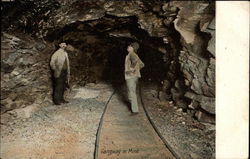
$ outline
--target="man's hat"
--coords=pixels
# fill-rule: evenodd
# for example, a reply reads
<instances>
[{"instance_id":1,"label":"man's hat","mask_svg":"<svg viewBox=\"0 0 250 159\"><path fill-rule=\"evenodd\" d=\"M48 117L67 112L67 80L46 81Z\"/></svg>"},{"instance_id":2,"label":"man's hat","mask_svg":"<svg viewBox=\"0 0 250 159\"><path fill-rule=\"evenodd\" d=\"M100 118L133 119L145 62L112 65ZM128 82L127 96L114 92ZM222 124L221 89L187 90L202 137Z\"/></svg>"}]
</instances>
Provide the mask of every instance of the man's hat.
<instances>
[{"instance_id":1,"label":"man's hat","mask_svg":"<svg viewBox=\"0 0 250 159\"><path fill-rule=\"evenodd\" d=\"M62 49L62 47L66 47L67 46L66 43L60 43L59 45Z\"/></svg>"},{"instance_id":2,"label":"man's hat","mask_svg":"<svg viewBox=\"0 0 250 159\"><path fill-rule=\"evenodd\" d=\"M139 49L139 44L136 42L132 43L131 45L133 48L135 52Z\"/></svg>"}]
</instances>

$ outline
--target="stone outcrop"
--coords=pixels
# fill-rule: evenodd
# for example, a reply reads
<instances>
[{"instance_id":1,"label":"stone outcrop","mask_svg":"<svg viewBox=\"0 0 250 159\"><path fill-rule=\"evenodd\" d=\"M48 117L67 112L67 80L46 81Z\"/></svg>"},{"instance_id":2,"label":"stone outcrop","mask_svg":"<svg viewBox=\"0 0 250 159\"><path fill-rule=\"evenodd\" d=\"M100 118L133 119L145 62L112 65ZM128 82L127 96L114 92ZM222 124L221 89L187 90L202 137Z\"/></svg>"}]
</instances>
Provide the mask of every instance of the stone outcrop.
<instances>
[{"instance_id":1,"label":"stone outcrop","mask_svg":"<svg viewBox=\"0 0 250 159\"><path fill-rule=\"evenodd\" d=\"M176 30L181 34L181 42L183 47L180 53L179 58L180 68L185 78L185 83L188 92L185 93L185 97L192 100L192 103L198 102L199 106L196 106L196 110L202 109L202 111L198 111L196 114L197 119L204 122L211 122L208 114L215 114L215 22L214 18L213 9L209 3L201 2L184 2L180 3L176 2L175 4L180 10L177 17L174 22ZM187 5L190 7L185 7Z\"/></svg>"},{"instance_id":2,"label":"stone outcrop","mask_svg":"<svg viewBox=\"0 0 250 159\"><path fill-rule=\"evenodd\" d=\"M3 36L1 38L1 56L1 113L33 104L41 105L47 102L51 102L51 89L50 70L48 64L49 57L50 57L48 53L54 48L41 41L38 41L33 39L28 36L24 37L17 37L3 32Z\"/></svg>"}]
</instances>

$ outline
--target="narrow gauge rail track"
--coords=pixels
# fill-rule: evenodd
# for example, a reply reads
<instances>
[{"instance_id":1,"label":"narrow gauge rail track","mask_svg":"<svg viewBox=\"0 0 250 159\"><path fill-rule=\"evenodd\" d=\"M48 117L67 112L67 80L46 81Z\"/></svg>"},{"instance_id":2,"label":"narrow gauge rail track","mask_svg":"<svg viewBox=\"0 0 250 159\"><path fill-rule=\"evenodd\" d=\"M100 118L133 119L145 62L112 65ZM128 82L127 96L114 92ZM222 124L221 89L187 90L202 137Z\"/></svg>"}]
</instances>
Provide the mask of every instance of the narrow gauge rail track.
<instances>
[{"instance_id":1,"label":"narrow gauge rail track","mask_svg":"<svg viewBox=\"0 0 250 159\"><path fill-rule=\"evenodd\" d=\"M180 158L173 151L168 144L161 135L149 117L143 105L142 100L138 100L139 104L139 109L140 113L135 115L131 113L127 103L123 101L120 94L115 90L107 102L105 108L104 112L102 116L98 130L94 158L97 159L169 159Z\"/></svg>"}]
</instances>

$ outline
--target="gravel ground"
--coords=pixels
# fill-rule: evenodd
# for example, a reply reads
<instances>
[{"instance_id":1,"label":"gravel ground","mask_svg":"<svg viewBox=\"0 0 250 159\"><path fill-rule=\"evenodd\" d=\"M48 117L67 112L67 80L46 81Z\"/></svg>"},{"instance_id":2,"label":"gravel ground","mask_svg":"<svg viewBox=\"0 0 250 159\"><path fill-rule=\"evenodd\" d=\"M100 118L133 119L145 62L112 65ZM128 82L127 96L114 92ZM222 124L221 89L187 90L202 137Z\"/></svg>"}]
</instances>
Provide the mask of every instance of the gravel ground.
<instances>
[{"instance_id":1,"label":"gravel ground","mask_svg":"<svg viewBox=\"0 0 250 159\"><path fill-rule=\"evenodd\" d=\"M15 117L10 121L1 125L1 159L18 159L35 158L39 159L44 158L57 158L74 159L72 158L81 159L93 159L96 137L96 135L100 120L102 114L106 103L112 92L109 86L103 85L91 85L91 84L83 88L77 88L73 90L69 99L70 103L58 106L52 104L41 108L33 114L31 118L25 119L15 119ZM83 98L79 98L81 94L84 95ZM86 94L90 94L89 98Z\"/></svg>"},{"instance_id":2,"label":"gravel ground","mask_svg":"<svg viewBox=\"0 0 250 159\"><path fill-rule=\"evenodd\" d=\"M68 95L70 103L63 105L57 106L50 104L46 104L33 113L30 118L20 118L12 113L5 113L1 118L1 159L22 159L27 158L38 159L42 158L73 159L93 159L96 139L96 135L100 120L102 114L106 103L113 92L111 85L101 84L89 84L83 88L74 88L72 92ZM204 124L198 122L191 118L189 114L185 113L169 102L160 102L157 98L156 87L142 87L142 97L149 115L162 135L176 153L183 159L189 158L200 159L202 158L207 159L214 158L215 146L215 130L214 125ZM125 89L121 89L121 94L125 93Z\"/></svg>"},{"instance_id":3,"label":"gravel ground","mask_svg":"<svg viewBox=\"0 0 250 159\"><path fill-rule=\"evenodd\" d=\"M142 96L143 102L148 113L150 117L161 134L178 156L183 159L208 159L215 158L215 126L210 124L199 123L199 122L195 120L188 114L179 109L170 102L160 102L156 94L156 87L152 86L148 86L146 87L142 87Z\"/></svg>"}]
</instances>

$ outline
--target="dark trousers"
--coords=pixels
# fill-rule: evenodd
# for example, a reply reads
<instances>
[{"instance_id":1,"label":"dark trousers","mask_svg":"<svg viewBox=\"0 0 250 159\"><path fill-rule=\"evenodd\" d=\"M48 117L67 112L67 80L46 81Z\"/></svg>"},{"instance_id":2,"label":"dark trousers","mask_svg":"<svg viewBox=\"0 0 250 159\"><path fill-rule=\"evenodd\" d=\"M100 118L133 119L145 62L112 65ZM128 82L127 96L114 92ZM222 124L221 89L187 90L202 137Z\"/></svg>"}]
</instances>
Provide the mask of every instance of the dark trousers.
<instances>
[{"instance_id":1,"label":"dark trousers","mask_svg":"<svg viewBox=\"0 0 250 159\"><path fill-rule=\"evenodd\" d=\"M64 93L66 89L67 79L67 70L62 70L60 76L57 78L54 77L53 84L53 99L55 104L59 104L65 101L64 98Z\"/></svg>"}]
</instances>

